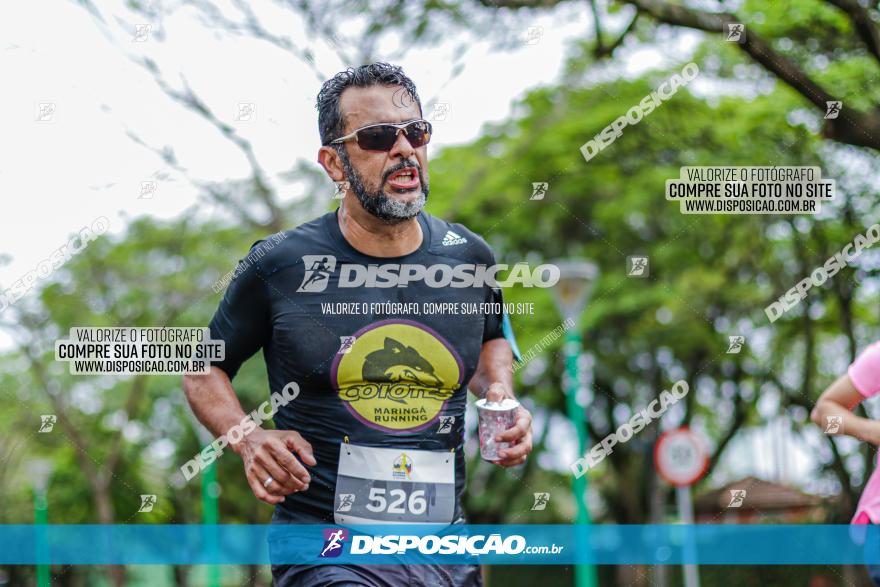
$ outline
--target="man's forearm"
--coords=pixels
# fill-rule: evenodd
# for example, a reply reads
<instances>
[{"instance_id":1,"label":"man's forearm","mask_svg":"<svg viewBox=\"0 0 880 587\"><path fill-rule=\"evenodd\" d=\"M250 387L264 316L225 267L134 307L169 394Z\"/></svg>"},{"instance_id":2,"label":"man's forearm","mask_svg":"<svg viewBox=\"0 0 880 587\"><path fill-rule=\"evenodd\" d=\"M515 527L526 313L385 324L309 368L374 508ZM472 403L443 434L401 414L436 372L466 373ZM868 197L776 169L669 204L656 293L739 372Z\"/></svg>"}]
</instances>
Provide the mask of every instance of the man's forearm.
<instances>
[{"instance_id":1,"label":"man's forearm","mask_svg":"<svg viewBox=\"0 0 880 587\"><path fill-rule=\"evenodd\" d=\"M483 344L477 369L468 386L471 392L478 397L483 398L491 383L501 383L509 397L514 398L513 389L512 351L509 343L503 338L496 338Z\"/></svg>"},{"instance_id":2,"label":"man's forearm","mask_svg":"<svg viewBox=\"0 0 880 587\"><path fill-rule=\"evenodd\" d=\"M183 381L183 388L190 406L198 420L216 436L224 435L231 428L241 422L245 414L225 372L216 367L212 367L210 373L202 375L185 375Z\"/></svg>"}]
</instances>

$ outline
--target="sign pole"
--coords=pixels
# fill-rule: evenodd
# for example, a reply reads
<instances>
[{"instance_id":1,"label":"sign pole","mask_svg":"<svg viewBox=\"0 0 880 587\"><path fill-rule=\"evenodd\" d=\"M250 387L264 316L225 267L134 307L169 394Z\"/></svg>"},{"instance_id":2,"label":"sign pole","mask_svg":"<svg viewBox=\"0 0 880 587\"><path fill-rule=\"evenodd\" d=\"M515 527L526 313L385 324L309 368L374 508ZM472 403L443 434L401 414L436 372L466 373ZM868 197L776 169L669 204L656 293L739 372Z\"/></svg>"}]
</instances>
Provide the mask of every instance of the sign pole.
<instances>
[{"instance_id":1,"label":"sign pole","mask_svg":"<svg viewBox=\"0 0 880 587\"><path fill-rule=\"evenodd\" d=\"M701 438L687 427L680 428L662 433L656 443L654 453L655 467L660 476L676 488L676 499L679 519L686 527L685 538L683 546L683 570L685 587L699 587L699 578L697 562L697 551L694 533L694 510L690 487L704 476L708 468L709 462L708 453Z\"/></svg>"},{"instance_id":2,"label":"sign pole","mask_svg":"<svg viewBox=\"0 0 880 587\"><path fill-rule=\"evenodd\" d=\"M679 517L683 524L684 524L692 529L694 524L694 513L691 492L691 485L676 487L676 498ZM699 579L698 566L694 564L683 564L685 587L699 587ZM686 537L684 548L685 559L695 559L696 549L692 532L688 531Z\"/></svg>"}]
</instances>

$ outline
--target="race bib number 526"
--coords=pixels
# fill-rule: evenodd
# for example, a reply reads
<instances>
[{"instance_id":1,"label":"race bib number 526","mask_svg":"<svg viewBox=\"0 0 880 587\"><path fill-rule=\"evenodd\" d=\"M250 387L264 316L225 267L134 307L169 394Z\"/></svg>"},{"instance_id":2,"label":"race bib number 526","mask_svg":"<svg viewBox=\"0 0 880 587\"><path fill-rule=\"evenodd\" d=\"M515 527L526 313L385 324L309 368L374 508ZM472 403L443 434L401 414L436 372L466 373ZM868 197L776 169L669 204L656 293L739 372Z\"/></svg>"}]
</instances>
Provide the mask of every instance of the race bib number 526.
<instances>
[{"instance_id":1,"label":"race bib number 526","mask_svg":"<svg viewBox=\"0 0 880 587\"><path fill-rule=\"evenodd\" d=\"M340 447L340 455L334 509L336 523L452 523L455 507L455 482L454 453L416 450L366 447L344 443Z\"/></svg>"}]
</instances>

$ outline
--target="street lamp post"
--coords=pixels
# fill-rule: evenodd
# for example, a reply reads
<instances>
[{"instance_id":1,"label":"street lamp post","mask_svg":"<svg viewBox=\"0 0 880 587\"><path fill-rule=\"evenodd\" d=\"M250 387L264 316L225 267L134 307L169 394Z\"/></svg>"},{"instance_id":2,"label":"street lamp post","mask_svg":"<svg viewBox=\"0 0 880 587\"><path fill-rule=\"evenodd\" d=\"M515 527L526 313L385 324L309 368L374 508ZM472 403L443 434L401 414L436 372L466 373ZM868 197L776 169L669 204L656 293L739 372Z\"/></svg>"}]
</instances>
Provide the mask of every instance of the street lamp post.
<instances>
[{"instance_id":1,"label":"street lamp post","mask_svg":"<svg viewBox=\"0 0 880 587\"><path fill-rule=\"evenodd\" d=\"M564 320L574 323L566 330L564 350L565 355L566 383L565 387L567 415L575 428L579 457L585 453L588 438L585 423L585 413L584 406L578 402L577 395L580 385L580 369L578 360L582 350L582 337L575 326L584 309L598 274L598 268L593 264L584 260L566 260L554 263L560 269L560 279L552 291L558 309ZM572 479L572 491L576 506L576 515L575 522L578 526L591 524L586 498L588 483L587 474ZM575 565L575 587L596 587L597 583L595 568L590 565Z\"/></svg>"},{"instance_id":2,"label":"street lamp post","mask_svg":"<svg viewBox=\"0 0 880 587\"><path fill-rule=\"evenodd\" d=\"M37 561L48 561L48 544L45 532L45 527L48 523L48 513L47 490L52 467L51 460L38 458L30 461L27 466L28 473L33 485L34 499L34 525L42 527L37 529ZM50 569L48 564L38 564L36 568L37 574L37 587L50 587Z\"/></svg>"},{"instance_id":3,"label":"street lamp post","mask_svg":"<svg viewBox=\"0 0 880 587\"><path fill-rule=\"evenodd\" d=\"M220 492L220 487L217 477L217 461L215 460L203 470L201 478L201 491L202 519L203 527L209 525L217 525L219 521L219 508L218 499ZM215 440L208 430L202 426L193 413L188 410L188 414L201 444L206 446ZM220 587L220 569L216 564L207 565L207 587ZM214 556L219 549L217 532L209 532L207 535L209 552Z\"/></svg>"},{"instance_id":4,"label":"street lamp post","mask_svg":"<svg viewBox=\"0 0 880 587\"><path fill-rule=\"evenodd\" d=\"M206 525L217 525L219 522L219 509L218 504L219 488L219 484L217 480L217 463L215 460L204 470L202 478L202 493L203 523ZM216 564L208 565L208 587L219 587L220 583L220 569ZM212 555L217 553L219 549L217 542L218 537L216 532L211 534L211 551Z\"/></svg>"}]
</instances>

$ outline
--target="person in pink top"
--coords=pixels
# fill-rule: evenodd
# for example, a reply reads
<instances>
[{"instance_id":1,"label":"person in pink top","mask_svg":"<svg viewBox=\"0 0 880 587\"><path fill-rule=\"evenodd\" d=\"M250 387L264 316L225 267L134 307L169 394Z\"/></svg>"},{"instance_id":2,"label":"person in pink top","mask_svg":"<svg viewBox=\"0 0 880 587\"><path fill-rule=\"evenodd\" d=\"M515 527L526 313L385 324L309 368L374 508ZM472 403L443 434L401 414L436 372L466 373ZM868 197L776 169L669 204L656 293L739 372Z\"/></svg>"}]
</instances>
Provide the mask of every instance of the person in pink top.
<instances>
[{"instance_id":1,"label":"person in pink top","mask_svg":"<svg viewBox=\"0 0 880 587\"><path fill-rule=\"evenodd\" d=\"M855 415L852 410L861 402L880 393L880 340L868 346L849 367L847 372L828 387L821 395L811 413L812 420L828 434L844 434L872 444L876 446L880 445L880 422ZM880 468L875 468L865 487L852 520L852 524L880 524ZM869 572L875 585L880 586L880 566L869 564Z\"/></svg>"}]
</instances>

